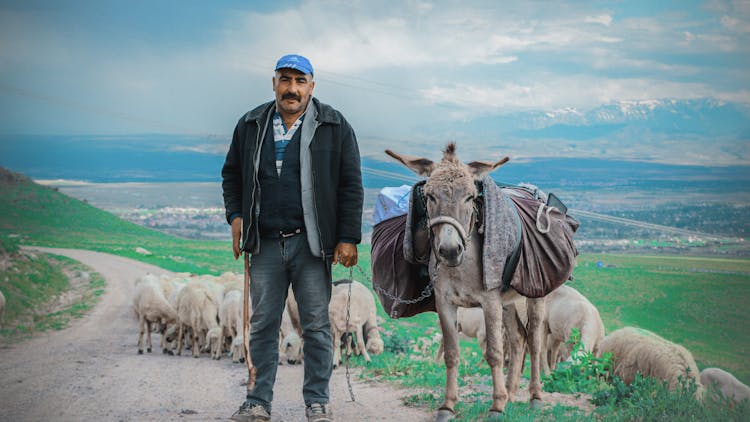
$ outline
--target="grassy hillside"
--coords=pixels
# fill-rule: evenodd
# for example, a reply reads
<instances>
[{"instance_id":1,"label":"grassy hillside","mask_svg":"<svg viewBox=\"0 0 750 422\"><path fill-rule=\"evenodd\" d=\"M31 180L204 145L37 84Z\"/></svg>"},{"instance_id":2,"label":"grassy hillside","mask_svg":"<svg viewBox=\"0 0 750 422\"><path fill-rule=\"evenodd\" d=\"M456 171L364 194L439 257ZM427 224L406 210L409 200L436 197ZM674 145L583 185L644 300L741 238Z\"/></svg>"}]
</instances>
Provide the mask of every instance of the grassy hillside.
<instances>
[{"instance_id":1,"label":"grassy hillside","mask_svg":"<svg viewBox=\"0 0 750 422\"><path fill-rule=\"evenodd\" d=\"M217 274L226 270L241 271L241 264L233 260L231 253L231 242L192 241L176 238L123 220L81 201L64 195L51 188L44 187L34 183L26 177L0 169L0 233L17 235L21 244L86 249L116 254L141 260L170 270ZM135 252L139 246L153 254L145 256Z\"/></svg>"},{"instance_id":2,"label":"grassy hillside","mask_svg":"<svg viewBox=\"0 0 750 422\"><path fill-rule=\"evenodd\" d=\"M571 285L585 295L599 309L608 332L624 326L637 326L647 329L684 346L694 354L699 368L717 366L727 369L744 382L750 384L750 363L747 359L750 341L746 324L750 317L750 260L684 257L613 255L587 255L581 257L574 273L576 279Z\"/></svg>"},{"instance_id":3,"label":"grassy hillside","mask_svg":"<svg viewBox=\"0 0 750 422\"><path fill-rule=\"evenodd\" d=\"M18 339L39 331L64 328L71 320L82 316L95 305L99 297L104 291L105 281L98 273L92 272L80 263L65 257L46 254L26 253L19 250L17 242L14 238L0 236L0 289L6 299L6 306L0 330L0 336L4 339Z\"/></svg>"}]
</instances>

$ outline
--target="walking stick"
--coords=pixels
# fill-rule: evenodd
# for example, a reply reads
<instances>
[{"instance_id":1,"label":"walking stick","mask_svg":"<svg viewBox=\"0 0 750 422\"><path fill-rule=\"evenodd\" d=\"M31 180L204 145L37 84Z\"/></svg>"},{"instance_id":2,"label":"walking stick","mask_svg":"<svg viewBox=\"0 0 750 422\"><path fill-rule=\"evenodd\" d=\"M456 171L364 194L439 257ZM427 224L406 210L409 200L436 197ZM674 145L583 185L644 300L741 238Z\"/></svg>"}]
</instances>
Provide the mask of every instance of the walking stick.
<instances>
[{"instance_id":1,"label":"walking stick","mask_svg":"<svg viewBox=\"0 0 750 422\"><path fill-rule=\"evenodd\" d=\"M252 362L249 347L249 317L250 307L249 303L250 285L250 272L249 253L245 252L244 257L244 295L243 318L243 342L244 356L248 371L247 391L251 391L254 387L256 380L256 373L257 371Z\"/></svg>"}]
</instances>

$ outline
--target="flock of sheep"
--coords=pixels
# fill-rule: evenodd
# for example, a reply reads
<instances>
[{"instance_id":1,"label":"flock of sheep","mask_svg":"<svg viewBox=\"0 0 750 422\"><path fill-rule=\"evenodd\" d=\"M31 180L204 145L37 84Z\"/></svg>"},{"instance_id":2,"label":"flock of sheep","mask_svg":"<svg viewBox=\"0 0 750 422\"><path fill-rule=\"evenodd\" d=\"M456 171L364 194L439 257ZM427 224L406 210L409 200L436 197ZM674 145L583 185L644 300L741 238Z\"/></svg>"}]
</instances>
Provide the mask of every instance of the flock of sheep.
<instances>
[{"instance_id":1,"label":"flock of sheep","mask_svg":"<svg viewBox=\"0 0 750 422\"><path fill-rule=\"evenodd\" d=\"M699 395L712 383L727 397L739 402L750 397L750 388L725 371L717 368L707 368L700 372L691 353L683 347L642 329L628 327L617 330L605 336L605 329L598 310L586 297L568 285L563 285L548 295L542 342L546 351L542 360L542 368L547 374L563 361L576 359L568 342L573 328L580 332L581 352L589 352L596 356L611 352L614 360L613 373L627 383L632 383L637 374L667 381L673 389L681 377L692 379L699 385ZM148 274L136 280L133 298L133 307L139 322L138 353L143 353L144 335L148 353L152 349L151 332L161 332L161 348L164 353L181 355L183 347L190 348L194 357L199 357L201 352L208 352L215 360L228 353L234 362L244 361L242 328L243 280L238 274L226 273L219 276L192 276L188 274L161 277ZM375 301L372 292L358 281L334 283L329 309L334 349L334 368L341 362L341 350L361 354L369 363L371 354L381 354L384 347L377 321ZM279 362L298 363L303 359L301 332L296 301L290 289L283 315L279 338ZM483 352L487 344L482 308L458 308L458 330L466 336L477 339ZM525 326L527 318L525 299L520 299L505 308L509 319ZM442 344L435 359L442 359Z\"/></svg>"},{"instance_id":2,"label":"flock of sheep","mask_svg":"<svg viewBox=\"0 0 750 422\"><path fill-rule=\"evenodd\" d=\"M691 353L683 347L642 329L630 327L621 328L605 336L605 329L598 311L590 301L575 289L566 284L546 296L547 311L545 317L542 344L546 351L542 358L542 370L548 374L559 363L566 360L574 360L577 356L571 356L572 346L567 343L574 328L578 329L582 345L581 352L589 352L598 357L607 352L613 355L613 373L628 384L633 382L637 374L667 381L670 388L674 388L682 377L695 380L698 385L698 396L704 394L705 388L714 385L725 396L737 402L750 398L750 387L743 384L731 374L719 368L707 368L700 372ZM465 336L477 339L483 352L486 346L486 335L482 308L458 308L458 328ZM526 322L525 298L505 307L506 314L524 326ZM441 359L442 344L436 359Z\"/></svg>"},{"instance_id":3,"label":"flock of sheep","mask_svg":"<svg viewBox=\"0 0 750 422\"><path fill-rule=\"evenodd\" d=\"M156 332L161 334L161 348L164 353L181 355L183 348L191 348L192 356L198 358L202 352L209 353L213 359L220 359L222 355L229 354L235 363L244 361L242 316L243 310L243 276L228 272L219 276L180 274L173 276L156 276L148 273L136 280L133 295L133 309L140 326L137 344L139 354L143 354L144 336L148 353L152 350L151 333ZM340 349L363 355L366 361L370 362L370 354L382 353L384 346L376 318L376 309L373 294L359 282L334 282L329 310L334 347L334 368L340 363ZM279 362L298 363L303 359L302 334L296 302L290 288L282 319L279 338Z\"/></svg>"}]
</instances>

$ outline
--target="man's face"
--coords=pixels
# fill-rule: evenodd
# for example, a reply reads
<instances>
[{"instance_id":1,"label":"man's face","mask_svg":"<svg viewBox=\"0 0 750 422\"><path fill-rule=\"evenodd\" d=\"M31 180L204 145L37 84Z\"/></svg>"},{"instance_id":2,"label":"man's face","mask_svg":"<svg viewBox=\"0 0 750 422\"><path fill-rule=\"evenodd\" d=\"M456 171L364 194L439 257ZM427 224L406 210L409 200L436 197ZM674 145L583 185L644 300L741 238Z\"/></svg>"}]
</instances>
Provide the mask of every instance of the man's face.
<instances>
[{"instance_id":1,"label":"man's face","mask_svg":"<svg viewBox=\"0 0 750 422\"><path fill-rule=\"evenodd\" d=\"M289 114L293 115L302 113L305 110L313 92L314 84L311 75L305 74L299 71L292 69L279 69L275 74L273 81L273 87L275 94L277 106L282 114Z\"/></svg>"}]
</instances>

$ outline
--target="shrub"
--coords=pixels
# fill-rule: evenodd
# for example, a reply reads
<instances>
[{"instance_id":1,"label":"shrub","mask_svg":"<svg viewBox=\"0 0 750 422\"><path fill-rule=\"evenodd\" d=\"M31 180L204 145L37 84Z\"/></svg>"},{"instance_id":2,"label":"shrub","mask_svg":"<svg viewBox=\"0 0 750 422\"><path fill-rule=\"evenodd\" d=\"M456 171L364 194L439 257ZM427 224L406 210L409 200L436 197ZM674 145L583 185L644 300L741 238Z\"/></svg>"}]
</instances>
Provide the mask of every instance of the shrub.
<instances>
[{"instance_id":1,"label":"shrub","mask_svg":"<svg viewBox=\"0 0 750 422\"><path fill-rule=\"evenodd\" d=\"M409 349L410 341L406 336L401 334L397 332L393 332L392 334L383 336L384 346L384 350L391 353L395 355L408 353Z\"/></svg>"},{"instance_id":2,"label":"shrub","mask_svg":"<svg viewBox=\"0 0 750 422\"><path fill-rule=\"evenodd\" d=\"M543 378L544 391L565 393L567 394L579 392L592 394L606 387L609 380L609 372L612 366L612 359L611 354L607 353L599 359L583 349L578 329L574 328L567 343L572 346L571 356L576 357L571 361L560 362L554 371Z\"/></svg>"}]
</instances>

